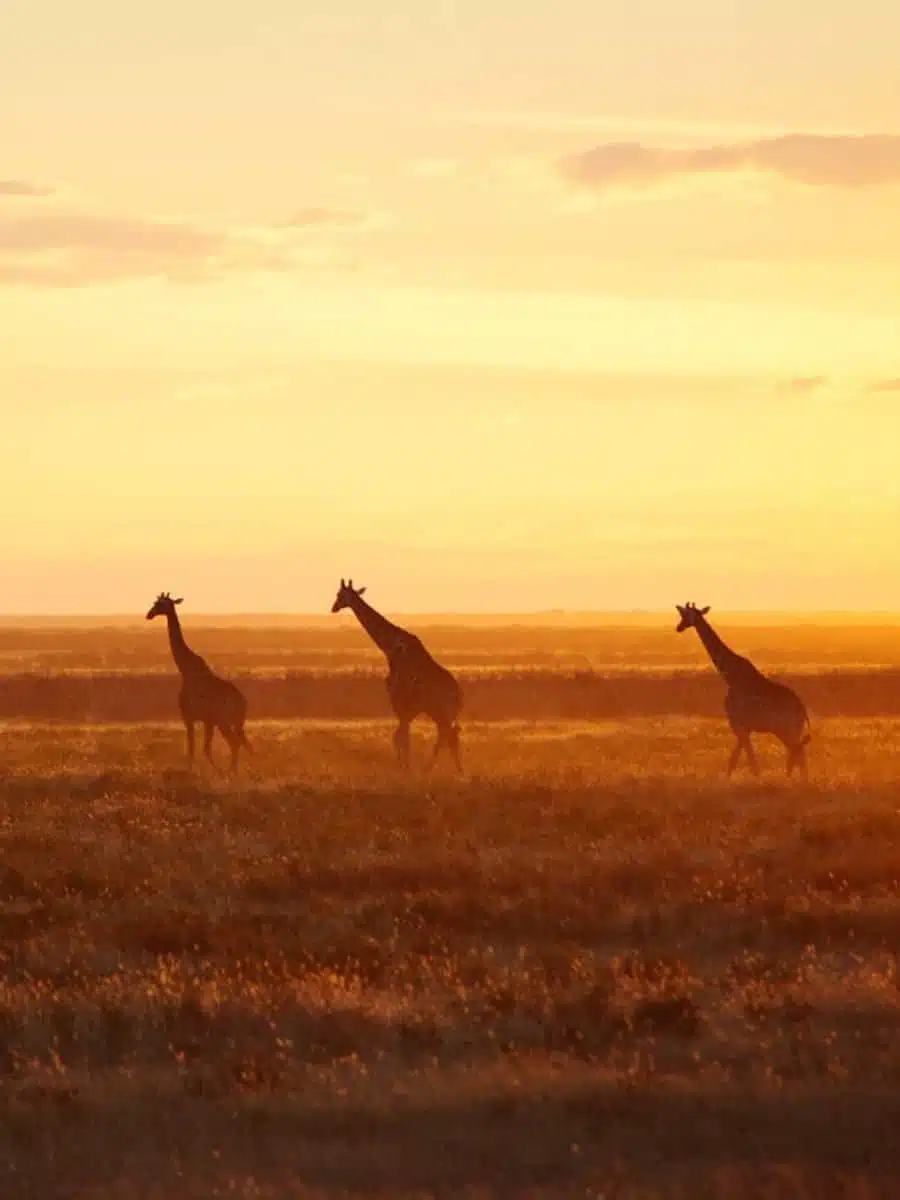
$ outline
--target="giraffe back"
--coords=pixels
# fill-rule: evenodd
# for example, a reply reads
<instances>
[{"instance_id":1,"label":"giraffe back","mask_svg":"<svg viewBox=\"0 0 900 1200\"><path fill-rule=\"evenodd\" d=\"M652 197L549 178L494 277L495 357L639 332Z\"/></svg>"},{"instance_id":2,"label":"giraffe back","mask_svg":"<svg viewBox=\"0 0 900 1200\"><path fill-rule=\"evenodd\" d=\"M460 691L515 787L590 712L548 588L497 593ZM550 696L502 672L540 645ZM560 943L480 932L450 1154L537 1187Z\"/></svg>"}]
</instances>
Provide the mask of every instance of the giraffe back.
<instances>
[{"instance_id":1,"label":"giraffe back","mask_svg":"<svg viewBox=\"0 0 900 1200\"><path fill-rule=\"evenodd\" d=\"M725 699L725 707L729 722L735 733L768 733L778 737L786 746L797 746L808 740L807 731L809 720L806 708L799 696L787 685L767 678L758 673L759 681L753 686L742 686L730 687Z\"/></svg>"},{"instance_id":2,"label":"giraffe back","mask_svg":"<svg viewBox=\"0 0 900 1200\"><path fill-rule=\"evenodd\" d=\"M245 697L235 684L217 675L204 664L205 670L184 677L180 697L180 705L184 714L196 720L207 721L220 726L231 727L242 726L246 718L247 706Z\"/></svg>"},{"instance_id":3,"label":"giraffe back","mask_svg":"<svg viewBox=\"0 0 900 1200\"><path fill-rule=\"evenodd\" d=\"M416 635L406 633L389 659L388 689L395 712L408 718L424 713L439 723L454 723L459 715L462 698L460 685L452 673L436 661Z\"/></svg>"}]
</instances>

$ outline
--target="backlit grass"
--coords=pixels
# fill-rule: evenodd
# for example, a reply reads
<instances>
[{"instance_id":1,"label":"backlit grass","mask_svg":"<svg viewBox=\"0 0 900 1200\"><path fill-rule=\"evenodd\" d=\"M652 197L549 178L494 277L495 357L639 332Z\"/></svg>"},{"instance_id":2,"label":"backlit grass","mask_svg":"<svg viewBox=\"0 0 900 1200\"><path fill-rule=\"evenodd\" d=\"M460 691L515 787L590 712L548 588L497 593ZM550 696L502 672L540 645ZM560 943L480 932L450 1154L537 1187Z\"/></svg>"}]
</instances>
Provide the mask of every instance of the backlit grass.
<instances>
[{"instance_id":1,"label":"backlit grass","mask_svg":"<svg viewBox=\"0 0 900 1200\"><path fill-rule=\"evenodd\" d=\"M897 723L884 719L820 721L812 747L810 784L785 783L779 747L766 747L762 782L722 780L730 742L723 722L664 716L635 721L467 723L464 730L466 776L396 777L386 722L250 722L256 754L237 783L204 768L187 774L177 725L11 725L4 728L0 823L0 1195L128 1197L491 1194L647 1196L894 1196L900 1186L900 979L900 803ZM431 735L423 726L416 748L421 761Z\"/></svg>"}]
</instances>

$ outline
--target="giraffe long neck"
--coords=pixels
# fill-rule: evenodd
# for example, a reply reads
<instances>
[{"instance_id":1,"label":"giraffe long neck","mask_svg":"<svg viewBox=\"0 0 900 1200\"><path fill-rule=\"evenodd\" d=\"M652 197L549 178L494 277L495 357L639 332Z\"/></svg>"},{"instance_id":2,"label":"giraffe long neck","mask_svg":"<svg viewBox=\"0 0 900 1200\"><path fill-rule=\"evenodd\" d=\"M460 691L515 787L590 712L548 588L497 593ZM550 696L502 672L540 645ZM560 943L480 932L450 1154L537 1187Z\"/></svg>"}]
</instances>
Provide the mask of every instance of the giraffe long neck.
<instances>
[{"instance_id":1,"label":"giraffe long neck","mask_svg":"<svg viewBox=\"0 0 900 1200\"><path fill-rule=\"evenodd\" d=\"M727 679L734 676L736 672L744 673L748 665L747 660L730 649L704 618L700 618L695 626L697 632L715 668Z\"/></svg>"},{"instance_id":2,"label":"giraffe long neck","mask_svg":"<svg viewBox=\"0 0 900 1200\"><path fill-rule=\"evenodd\" d=\"M373 641L383 653L389 656L394 652L406 633L399 627L390 622L359 596L355 596L351 608L362 626Z\"/></svg>"},{"instance_id":3,"label":"giraffe long neck","mask_svg":"<svg viewBox=\"0 0 900 1200\"><path fill-rule=\"evenodd\" d=\"M177 613L174 610L166 613L170 646L175 664L182 673L191 666L194 657L185 641Z\"/></svg>"}]
</instances>

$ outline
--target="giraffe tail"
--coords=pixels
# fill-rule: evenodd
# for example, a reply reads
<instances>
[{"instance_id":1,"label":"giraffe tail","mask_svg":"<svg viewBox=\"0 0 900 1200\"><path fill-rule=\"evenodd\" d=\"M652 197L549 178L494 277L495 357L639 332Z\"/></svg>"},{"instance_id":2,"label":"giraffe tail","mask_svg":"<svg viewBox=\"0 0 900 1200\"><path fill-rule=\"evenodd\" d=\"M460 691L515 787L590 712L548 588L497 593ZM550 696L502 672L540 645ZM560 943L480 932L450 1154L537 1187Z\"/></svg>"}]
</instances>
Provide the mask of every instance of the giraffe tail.
<instances>
[{"instance_id":1,"label":"giraffe tail","mask_svg":"<svg viewBox=\"0 0 900 1200\"><path fill-rule=\"evenodd\" d=\"M254 749L242 727L239 732L242 746L246 749L249 754L254 754Z\"/></svg>"},{"instance_id":2,"label":"giraffe tail","mask_svg":"<svg viewBox=\"0 0 900 1200\"><path fill-rule=\"evenodd\" d=\"M799 744L801 747L807 745L812 739L811 724L808 712L804 711L805 726L806 731Z\"/></svg>"}]
</instances>

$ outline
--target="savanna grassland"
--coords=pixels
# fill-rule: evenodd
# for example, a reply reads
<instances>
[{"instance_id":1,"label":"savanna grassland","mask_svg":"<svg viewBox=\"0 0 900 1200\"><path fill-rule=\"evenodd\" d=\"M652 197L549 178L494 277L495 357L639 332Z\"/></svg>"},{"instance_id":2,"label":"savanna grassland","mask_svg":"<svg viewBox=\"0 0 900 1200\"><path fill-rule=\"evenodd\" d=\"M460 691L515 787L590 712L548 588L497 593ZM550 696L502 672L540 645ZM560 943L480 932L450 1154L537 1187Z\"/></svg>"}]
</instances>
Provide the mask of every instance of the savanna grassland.
<instances>
[{"instance_id":1,"label":"savanna grassland","mask_svg":"<svg viewBox=\"0 0 900 1200\"><path fill-rule=\"evenodd\" d=\"M94 1197L548 1195L627 1197L896 1197L900 1188L900 627L716 623L765 670L797 685L814 722L809 783L784 781L780 747L760 742L763 780L722 778L731 740L720 714L722 690L692 635L675 636L674 617L604 629L595 624L420 626L430 648L460 675L466 691L465 774L396 775L379 661L353 626L184 622L190 643L247 691L254 754L235 782L203 765L187 773L164 630L154 626L7 624L0 632L0 1197ZM414 746L421 761L432 733L423 725Z\"/></svg>"}]
</instances>

